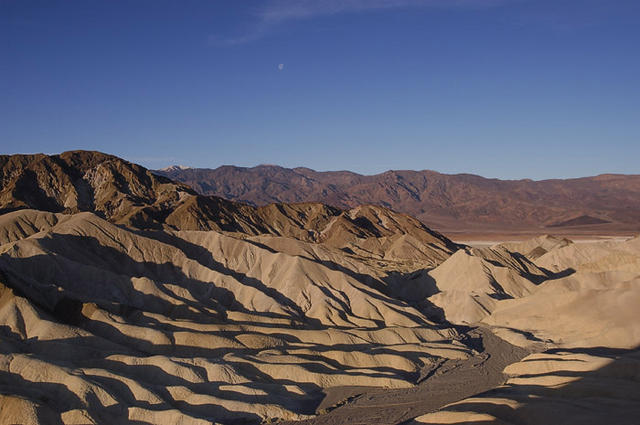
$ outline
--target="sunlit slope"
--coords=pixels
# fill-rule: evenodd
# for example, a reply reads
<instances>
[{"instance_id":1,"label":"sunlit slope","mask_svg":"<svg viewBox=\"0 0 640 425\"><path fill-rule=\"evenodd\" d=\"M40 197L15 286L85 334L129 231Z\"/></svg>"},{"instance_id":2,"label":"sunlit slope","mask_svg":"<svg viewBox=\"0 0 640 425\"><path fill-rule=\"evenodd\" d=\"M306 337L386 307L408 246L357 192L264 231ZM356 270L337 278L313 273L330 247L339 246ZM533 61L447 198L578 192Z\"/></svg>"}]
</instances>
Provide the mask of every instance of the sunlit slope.
<instances>
[{"instance_id":1,"label":"sunlit slope","mask_svg":"<svg viewBox=\"0 0 640 425\"><path fill-rule=\"evenodd\" d=\"M548 274L523 256L500 247L480 249L463 249L459 250L436 268L428 272L426 279L431 282L431 290L428 296L428 301L440 309L444 318L454 323L474 323L480 321L495 309L500 300L525 297L533 292L538 284L548 278Z\"/></svg>"},{"instance_id":2,"label":"sunlit slope","mask_svg":"<svg viewBox=\"0 0 640 425\"><path fill-rule=\"evenodd\" d=\"M562 244L535 259L537 265L557 273L523 297L498 301L490 314L482 320L499 335L513 343L543 350L507 367L505 371L510 377L504 385L496 389L446 406L439 411L416 418L413 424L504 423L518 425L578 423L585 424L635 424L640 413L640 325L638 307L640 303L640 246L638 237L625 242ZM520 245L526 250L532 247L528 243Z\"/></svg>"},{"instance_id":3,"label":"sunlit slope","mask_svg":"<svg viewBox=\"0 0 640 425\"><path fill-rule=\"evenodd\" d=\"M501 301L492 314L483 321L496 326L509 327L529 332L542 339L548 339L567 347L604 346L630 349L640 345L640 331L638 307L640 303L640 239L636 237L625 242L606 242L574 244L554 250L536 259L536 264L559 274L555 278L542 283L533 294L526 298Z\"/></svg>"},{"instance_id":4,"label":"sunlit slope","mask_svg":"<svg viewBox=\"0 0 640 425\"><path fill-rule=\"evenodd\" d=\"M205 423L209 421L228 423L244 419L255 422L268 418L301 418L313 413L322 388L344 385L407 387L414 384L421 368L444 358L466 358L472 351L457 341L458 335L453 329L433 324L419 310L386 294L382 270L364 278L365 264L355 257L332 262L342 251L290 239L272 239L289 246L280 251L256 240L237 238L215 232L134 232L114 225L90 213L67 215L21 210L3 218L4 243L0 246L2 346L0 350L0 393L7 394L3 400L3 421L15 419L20 411L27 412L24 420L41 423L128 422Z\"/></svg>"}]
</instances>

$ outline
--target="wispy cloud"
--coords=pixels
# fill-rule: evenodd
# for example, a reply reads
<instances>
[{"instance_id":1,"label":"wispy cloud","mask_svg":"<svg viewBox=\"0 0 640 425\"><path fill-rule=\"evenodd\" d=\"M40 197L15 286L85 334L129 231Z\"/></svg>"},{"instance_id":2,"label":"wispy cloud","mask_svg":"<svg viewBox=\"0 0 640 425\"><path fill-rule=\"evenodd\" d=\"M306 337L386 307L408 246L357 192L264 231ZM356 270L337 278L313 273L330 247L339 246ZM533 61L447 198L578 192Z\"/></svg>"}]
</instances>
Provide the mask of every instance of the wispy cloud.
<instances>
[{"instance_id":1,"label":"wispy cloud","mask_svg":"<svg viewBox=\"0 0 640 425\"><path fill-rule=\"evenodd\" d=\"M471 8L494 6L503 3L507 0L271 0L262 11L260 18L265 22L280 23L284 21L339 14L344 13L388 9L394 9L418 7L448 7L455 8L460 7Z\"/></svg>"},{"instance_id":2,"label":"wispy cloud","mask_svg":"<svg viewBox=\"0 0 640 425\"><path fill-rule=\"evenodd\" d=\"M232 38L221 38L217 36L210 36L209 41L213 44L241 44L262 38L286 22L349 13L354 13L390 9L401 9L426 7L441 8L481 8L494 7L506 3L510 3L518 0L270 0L261 8L255 11L255 25L242 35Z\"/></svg>"}]
</instances>

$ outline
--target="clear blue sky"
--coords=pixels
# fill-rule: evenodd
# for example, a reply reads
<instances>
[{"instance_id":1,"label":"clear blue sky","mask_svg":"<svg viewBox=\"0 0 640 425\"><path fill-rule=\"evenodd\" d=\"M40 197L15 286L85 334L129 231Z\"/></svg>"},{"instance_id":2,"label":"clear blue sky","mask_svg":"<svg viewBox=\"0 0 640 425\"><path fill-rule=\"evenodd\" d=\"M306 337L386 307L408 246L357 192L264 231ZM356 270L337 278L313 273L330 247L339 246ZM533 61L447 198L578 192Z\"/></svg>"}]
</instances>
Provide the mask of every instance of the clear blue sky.
<instances>
[{"instance_id":1,"label":"clear blue sky","mask_svg":"<svg viewBox=\"0 0 640 425\"><path fill-rule=\"evenodd\" d=\"M444 172L468 172L499 178L546 178L592 175L605 172L640 173L640 0L275 0L258 1L216 0L63 0L0 0L0 153L59 152L78 148L109 152L154 169L174 164L212 168L224 164L248 166L266 163L326 170L347 169L367 174L393 169L432 169Z\"/></svg>"}]
</instances>

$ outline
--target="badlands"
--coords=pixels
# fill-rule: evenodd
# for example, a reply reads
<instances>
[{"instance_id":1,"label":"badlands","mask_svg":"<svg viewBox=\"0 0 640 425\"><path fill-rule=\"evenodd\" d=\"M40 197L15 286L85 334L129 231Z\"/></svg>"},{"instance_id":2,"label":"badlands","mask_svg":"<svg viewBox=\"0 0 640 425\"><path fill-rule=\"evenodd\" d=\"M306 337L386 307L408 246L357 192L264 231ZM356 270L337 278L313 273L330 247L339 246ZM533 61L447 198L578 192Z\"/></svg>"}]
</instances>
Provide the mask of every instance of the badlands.
<instances>
[{"instance_id":1,"label":"badlands","mask_svg":"<svg viewBox=\"0 0 640 425\"><path fill-rule=\"evenodd\" d=\"M546 235L523 241L477 247L455 243L416 219L375 204L339 207L310 202L253 206L208 195L116 157L96 152L73 151L57 155L0 155L0 424L473 424L638 424L640 406L640 238L630 235L615 241L575 243L565 238Z\"/></svg>"}]
</instances>

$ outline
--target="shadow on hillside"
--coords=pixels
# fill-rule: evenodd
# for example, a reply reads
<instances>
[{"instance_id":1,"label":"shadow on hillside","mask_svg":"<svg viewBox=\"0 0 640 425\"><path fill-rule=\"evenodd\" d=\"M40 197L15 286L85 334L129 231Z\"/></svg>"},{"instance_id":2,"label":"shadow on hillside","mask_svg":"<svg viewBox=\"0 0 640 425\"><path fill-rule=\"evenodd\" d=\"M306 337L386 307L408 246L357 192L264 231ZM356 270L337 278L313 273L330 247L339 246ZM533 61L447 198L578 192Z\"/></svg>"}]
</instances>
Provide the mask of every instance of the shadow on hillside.
<instances>
[{"instance_id":1,"label":"shadow on hillside","mask_svg":"<svg viewBox=\"0 0 640 425\"><path fill-rule=\"evenodd\" d=\"M190 319L206 317L213 323L220 323L226 319L228 310L240 312L262 318L266 321L273 319L320 329L324 328L317 319L306 317L300 307L284 295L266 285L259 280L229 269L212 259L207 268L231 277L238 283L258 290L281 306L288 314L265 311L248 310L236 298L232 291L218 286L213 282L194 279L170 262L160 264L150 261L136 261L126 254L114 248L103 245L94 237L62 234L54 234L39 241L42 247L56 255L39 255L25 258L1 257L0 263L7 274L11 274L13 279L22 283L21 290L38 303L65 312L69 317L58 316L63 320L73 322L71 310L74 299L85 302L96 302L108 310L127 315L129 311L142 310L166 315L175 319ZM153 286L162 293L163 297L142 293L134 287L131 278L145 278L153 281ZM38 288L37 281L47 281L52 283L45 297L41 295L42 285ZM186 298L175 291L173 284L177 284L188 291L190 297ZM63 291L58 290L57 285L62 285ZM34 289L29 292L25 287Z\"/></svg>"},{"instance_id":2,"label":"shadow on hillside","mask_svg":"<svg viewBox=\"0 0 640 425\"><path fill-rule=\"evenodd\" d=\"M568 384L554 386L506 384L495 389L476 395L476 399L446 407L443 411L460 412L472 412L491 415L496 420L479 420L454 422L461 425L483 425L508 423L516 425L532 425L542 423L553 425L575 424L598 425L605 423L620 425L636 425L640 416L640 385L637 377L640 372L640 346L633 349L621 349L602 347L553 349L543 352L550 354L583 354L611 359L612 362L596 370L584 371L563 370L518 376L524 379L544 376L550 382L555 377L573 379ZM564 362L571 361L581 363L587 362L581 359L566 359L549 357L548 360ZM492 401L489 399L509 399L517 401L516 406Z\"/></svg>"},{"instance_id":3,"label":"shadow on hillside","mask_svg":"<svg viewBox=\"0 0 640 425\"><path fill-rule=\"evenodd\" d=\"M225 361L226 365L240 371L251 380L243 385L258 392L254 395L232 390L233 386L226 382L207 379L207 372L204 368L189 364L188 360L203 355L215 364L219 362L220 352L187 352L186 348L182 354L187 360L183 367L188 368L201 377L201 382L191 382L178 375L172 375L159 366L151 364L129 364L117 359L121 356L130 359L144 359L152 354L138 351L135 347L114 344L106 351L84 350L83 345L89 337L82 337L53 340L23 339L4 324L0 329L0 353L16 358L22 354L31 358L40 358L51 365L39 364L41 368L52 368L52 373L37 375L37 379L53 379L61 382L31 381L20 375L20 366L13 366L14 372L0 371L0 393L23 397L60 413L74 409L84 409L100 423L111 423L117 418L127 417L127 407L137 407L154 411L176 409L196 418L217 421L224 417L223 424L257 424L262 419L253 413L227 410L224 405L208 403L191 403L174 397L167 387L185 387L195 394L251 404L279 404L295 411L311 414L319 402L320 388L314 384L305 384L283 379L274 379L250 364L238 361ZM107 406L102 404L91 388L81 389L86 381L101 388L117 400L118 404ZM139 394L141 389L161 400L160 404L139 400L133 391ZM181 356L167 348L161 350L167 355ZM126 337L133 346L142 344L134 338ZM303 394L289 390L294 386L303 389ZM107 339L119 330L112 328L111 335L102 335ZM136 386L130 386L129 379L136 381ZM63 423L49 419L44 423ZM179 358L175 357L170 361L180 363ZM88 320L81 325L90 325L92 321ZM237 355L241 355L243 350L237 350ZM64 367L64 372L60 369L53 365ZM27 371L27 376L36 376ZM78 394L85 394L81 400Z\"/></svg>"},{"instance_id":4,"label":"shadow on hillside","mask_svg":"<svg viewBox=\"0 0 640 425\"><path fill-rule=\"evenodd\" d=\"M131 406L154 410L176 408L189 415L205 419L227 418L223 423L257 423L260 419L253 414L240 412L234 413L217 404L191 404L183 400L175 400L167 387L184 386L194 393L249 404L279 404L304 414L312 414L320 402L321 388L314 384L285 379L275 379L241 358L256 354L260 350L242 349L210 350L171 345L162 347L123 334L116 328L103 325L98 334L114 343L108 350L84 350L83 346L89 337L68 338L60 340L23 339L7 326L0 327L0 333L3 342L0 346L0 352L15 357L21 353L66 367L73 374L98 385L118 400L118 406ZM86 409L92 417L107 420L111 414L120 417L127 412L118 411L114 406L107 408L90 392L84 401L68 388L75 382L55 383L27 381L17 373L0 372L0 392L17 395L51 407L60 412L72 409ZM233 352L233 358L226 358L224 364L234 368L249 380L244 386L256 390L256 395L237 391L228 382L209 380L207 371L204 367L191 364L188 360L200 356L217 364L225 352ZM141 364L138 360L161 353L172 357L172 362L180 364L183 356L186 361L181 365L202 378L201 382L189 382L179 374L170 374L165 369L153 364ZM296 354L299 359L307 359L308 363L291 363L296 366L313 372L330 374L349 369L323 358L321 363L311 355ZM161 399L165 402L160 405L138 400L129 384L117 377L126 377L135 381L139 387ZM399 376L407 373L388 367L379 367L367 372L347 372L353 376L386 377L389 373ZM317 351L337 351L368 350L362 345L322 346L313 347ZM84 328L91 331L97 329L89 318L79 324ZM134 362L126 363L117 356L125 356ZM109 375L93 372L97 370L109 371ZM74 373L75 368L84 368L82 373ZM296 387L302 389L304 393L290 390ZM262 363L259 359L252 358L253 362ZM406 353L408 357L420 353ZM388 350L377 350L381 355Z\"/></svg>"},{"instance_id":5,"label":"shadow on hillside","mask_svg":"<svg viewBox=\"0 0 640 425\"><path fill-rule=\"evenodd\" d=\"M551 377L569 377L576 380L563 386L519 385L504 385L491 390L474 394L467 391L475 384L456 376L460 370L454 369L447 374L431 377L416 387L406 390L363 390L358 392L358 396L336 409L312 419L301 421L285 421L282 425L338 425L346 423L374 423L380 425L420 424L412 418L439 410L466 413L471 412L492 415L496 420L484 419L428 422L432 425L458 424L463 425L487 425L491 424L536 425L540 424L559 425L573 424L598 425L605 423L628 425L635 425L640 414L640 404L636 403L640 396L637 375L640 370L640 349L623 350L597 347L587 348L553 350L547 351L590 354L613 359L611 363L599 369L585 372L561 371L545 374ZM503 397L517 401L516 405L498 404ZM464 403L449 405L456 401L455 396L458 400L476 397Z\"/></svg>"},{"instance_id":6,"label":"shadow on hillside","mask_svg":"<svg viewBox=\"0 0 640 425\"><path fill-rule=\"evenodd\" d=\"M301 255L297 257L319 264L332 270L343 273L365 286L357 288L368 296L384 302L398 314L403 315L416 323L428 326L434 324L426 322L418 315L400 309L407 306L405 300L396 296L390 289L386 281L382 281L371 275L356 272L335 262ZM160 232L141 232L142 235L173 246L181 250L189 258L208 268L233 277L237 280L250 286L267 286L260 282L253 282L258 279L251 278L243 274L228 268L215 259L209 250L185 240L176 235ZM348 305L342 300L332 294L325 288L318 286L321 291L329 298L340 305L346 311L355 316ZM267 245L248 239L242 241L274 254L279 253ZM281 294L270 288L266 288L271 291L267 294L273 293L274 297ZM385 325L380 321L379 326ZM449 327L444 323L442 327Z\"/></svg>"},{"instance_id":7,"label":"shadow on hillside","mask_svg":"<svg viewBox=\"0 0 640 425\"><path fill-rule=\"evenodd\" d=\"M0 371L0 393L19 397L30 400L40 406L45 405L51 410L60 414L70 410L85 410L98 423L121 423L122 419L128 417L128 408L135 407L156 411L177 409L193 417L208 420L225 417L224 424L255 424L260 422L260 416L246 412L235 412L227 409L217 404L191 404L184 401L173 399L167 390L154 386L149 387L149 391L155 390L157 394L165 402L152 404L144 401L138 400L128 385L113 378L102 376L93 376L89 373L83 374L83 378L91 380L93 384L103 388L114 390L111 395L116 394L117 404L105 406L91 389L84 394L84 401L69 389L69 383L32 382L15 373ZM49 414L45 415L41 414L40 409L36 409L39 419L43 423L55 425L63 424L62 419ZM154 422L138 421L127 421L127 423L142 425L154 425ZM234 393L234 399L238 400L239 393Z\"/></svg>"},{"instance_id":8,"label":"shadow on hillside","mask_svg":"<svg viewBox=\"0 0 640 425\"><path fill-rule=\"evenodd\" d=\"M568 268L564 270L558 272L554 272L545 268L541 267L540 268L541 270L546 273L548 277L545 281L554 280L560 279L566 277L573 275L576 271L574 268Z\"/></svg>"},{"instance_id":9,"label":"shadow on hillside","mask_svg":"<svg viewBox=\"0 0 640 425\"><path fill-rule=\"evenodd\" d=\"M166 406L175 407L195 417L210 419L219 415L232 418L235 414L215 404L193 404L174 399L167 390L168 386L185 386L196 393L251 404L281 404L300 413L312 414L320 401L321 388L315 384L275 378L255 367L261 363L269 364L268 357L257 358L260 349L238 348L238 335L252 335L279 339L285 344L301 342L295 336L269 331L260 334L259 329L289 326L269 323L270 319L285 319L289 316L266 312L248 312L262 317L260 322L230 322L224 313L230 310L247 312L229 290L192 278L171 263L158 264L150 261L136 261L122 252L99 243L97 239L84 236L54 234L40 241L42 247L55 254L20 258L0 256L1 279L18 295L29 299L44 318L76 326L96 335L48 340L24 339L8 326L0 326L2 341L11 341L10 346L0 342L0 353L11 354L22 353L62 365L66 368L85 368L80 375L118 397L119 405L156 410ZM64 385L25 381L18 373L5 373L0 376L0 392L11 393L10 387L21 387L21 395L60 411L64 409L86 409L91 415L108 421L109 415L127 414L109 410L91 393L82 401ZM246 386L255 390L254 394L235 391L224 382L192 383L157 366L147 364L129 365L113 356L119 355L140 358L162 355L170 356L175 363L185 359L184 366L208 381L208 371L187 361L197 356L218 364L224 356L224 363L248 378ZM326 357L318 359L311 353L293 352L302 361L289 364L312 373L418 380L416 373L387 366L369 367L367 371L359 371ZM261 282L224 267L209 255L197 261L211 269L232 277L240 283L264 291L276 301L283 300ZM399 354L373 343L330 345L315 344L308 348L321 354L330 351L350 353L354 350L372 354ZM166 405L158 406L137 400L118 375L133 379L149 392L157 395ZM253 330L194 330L188 326L201 323L247 325ZM132 282L132 277L152 279L165 300L157 295L139 292ZM190 332L195 339L204 343L202 347L177 343L171 332ZM227 339L228 347L206 347L207 338L215 336ZM144 331L148 329L166 334L168 343L158 343ZM173 281L186 289L190 297L181 296L163 283ZM258 416L246 413L236 413L237 421L257 422ZM320 331L326 328L306 318L299 326ZM172 323L164 323L144 312L163 314L173 319ZM105 369L117 376L93 375L85 369ZM418 361L425 356L420 352L403 352L402 356ZM100 310L112 321L96 320L94 313ZM295 391L294 387L302 388L302 393ZM132 329L125 334L122 329Z\"/></svg>"},{"instance_id":10,"label":"shadow on hillside","mask_svg":"<svg viewBox=\"0 0 640 425\"><path fill-rule=\"evenodd\" d=\"M171 263L158 264L150 261L135 261L129 256L113 248L102 245L94 238L56 234L42 240L43 246L56 254L24 258L0 257L0 265L5 272L0 279L44 311L43 316L88 330L98 337L81 337L52 340L24 339L8 326L0 326L0 353L15 354L14 350L43 359L53 358L74 372L76 367L104 369L135 380L145 389L163 399L163 406L176 407L195 417L210 419L218 415L229 415L233 422L257 422L257 415L231 412L214 403L194 404L174 399L167 386L187 386L194 391L232 401L261 404L297 403L299 413L314 412L321 389L315 384L275 378L243 360L243 356L255 356L260 349L242 348L211 348L177 344L174 338L165 344L158 344L139 336L126 334L112 324L92 318L87 310L100 308L119 316L112 319L121 323L142 325L154 330L192 333L203 341L214 334L235 342L237 336L258 331L199 331L188 328L189 321L211 319L210 323L230 324L224 312L231 310L247 312L230 291L190 277ZM565 392L583 381L603 375L616 382L627 367L627 358L639 355L637 350L616 350L601 348L561 350L610 357L615 362L597 371L584 373L558 372L557 376L571 376L579 380L562 388L551 389L538 386L504 387L483 394L493 397L504 396L515 390L524 402L523 407L507 408L487 403L482 408L495 408L503 420L518 419L536 413L528 410L527 393L541 393L543 397L552 397L555 391ZM64 385L29 381L15 372L2 372L0 376L0 392L13 393L38 401L59 411L63 408L84 408L101 419L120 412L114 407L106 408L92 392L82 401ZM208 381L208 371L188 362L196 356L231 366L249 379L248 387L258 390L269 388L266 393L247 394L224 387L225 383L217 381L194 383L152 364L131 365L111 356L119 355L148 358L156 354L174 356L174 360ZM282 299L262 282L225 267L204 250L189 252L201 265L233 278L242 284L258 290L286 307L289 299ZM86 377L110 393L118 394L118 405L157 409L162 407L137 400L118 378L88 373ZM306 362L294 364L310 372L332 374L350 369L330 360L315 361L312 355L297 353ZM379 354L393 354L392 350L375 347L371 344L327 345L315 344L312 349L321 353L332 350L347 352L355 350ZM153 279L162 295L179 302L179 306L157 296L139 292L131 281L132 276ZM268 322L235 322L231 323L265 328L286 326L271 324L267 320L291 318L284 314L250 312ZM383 365L368 372L350 372L355 376L406 376L407 372ZM178 281L192 299L184 298L163 282ZM163 313L176 320L169 325L140 312ZM293 336L265 332L263 336L281 338L284 343L301 342ZM574 403L576 414L589 420L588 409ZM307 319L302 325L311 329L324 329ZM607 422L626 424L626 409L624 415ZM293 385L301 386L305 395L292 390ZM478 403L465 403L465 409L477 408ZM61 292L56 285L61 282L68 284ZM75 267L79 270L72 277L67 274ZM577 393L590 390L586 387L578 387ZM421 355L417 353L402 353L408 357ZM372 296L382 296L369 287ZM637 382L633 381L631 388L637 392ZM583 423L580 416L572 423ZM295 307L290 312L297 318ZM82 347L90 341L91 347ZM231 352L233 356L221 359ZM257 365L261 361L251 358Z\"/></svg>"}]
</instances>

